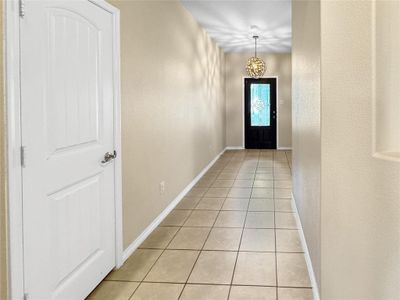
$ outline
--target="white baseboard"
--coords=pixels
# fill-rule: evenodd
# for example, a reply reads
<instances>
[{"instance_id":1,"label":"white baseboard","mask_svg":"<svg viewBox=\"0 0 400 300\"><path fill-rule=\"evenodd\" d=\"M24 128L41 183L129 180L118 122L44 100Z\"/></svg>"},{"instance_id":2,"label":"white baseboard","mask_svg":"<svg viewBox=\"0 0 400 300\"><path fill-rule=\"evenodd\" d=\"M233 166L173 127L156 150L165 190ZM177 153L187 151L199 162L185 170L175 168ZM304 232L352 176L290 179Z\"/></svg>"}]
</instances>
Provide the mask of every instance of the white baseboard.
<instances>
[{"instance_id":1,"label":"white baseboard","mask_svg":"<svg viewBox=\"0 0 400 300\"><path fill-rule=\"evenodd\" d=\"M125 262L140 245L154 230L167 216L184 197L201 178L212 166L218 159L227 149L227 147L221 152L201 171L176 197L153 221L129 246L123 251L122 258L122 262Z\"/></svg>"},{"instance_id":2,"label":"white baseboard","mask_svg":"<svg viewBox=\"0 0 400 300\"><path fill-rule=\"evenodd\" d=\"M245 148L242 146L228 146L224 149L227 150L241 150Z\"/></svg>"},{"instance_id":3,"label":"white baseboard","mask_svg":"<svg viewBox=\"0 0 400 300\"><path fill-rule=\"evenodd\" d=\"M278 146L277 149L278 150L292 150L292 147L282 147Z\"/></svg>"},{"instance_id":4,"label":"white baseboard","mask_svg":"<svg viewBox=\"0 0 400 300\"><path fill-rule=\"evenodd\" d=\"M302 246L305 256L306 263L309 275L313 293L313 296L314 300L320 300L320 298L318 286L313 268L311 259L306 241L303 229L299 215L297 207L293 194L292 195L292 205L293 209L294 209L296 222L299 229L299 233Z\"/></svg>"}]
</instances>

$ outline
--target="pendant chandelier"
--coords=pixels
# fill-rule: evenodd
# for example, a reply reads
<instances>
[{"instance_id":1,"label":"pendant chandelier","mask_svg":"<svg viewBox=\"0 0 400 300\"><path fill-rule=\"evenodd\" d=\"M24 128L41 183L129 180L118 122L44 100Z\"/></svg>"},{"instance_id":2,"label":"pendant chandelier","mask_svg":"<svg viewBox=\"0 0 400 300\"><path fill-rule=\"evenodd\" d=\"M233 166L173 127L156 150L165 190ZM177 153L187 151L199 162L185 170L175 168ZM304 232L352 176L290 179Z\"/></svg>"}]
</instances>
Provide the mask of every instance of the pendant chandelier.
<instances>
[{"instance_id":1,"label":"pendant chandelier","mask_svg":"<svg viewBox=\"0 0 400 300\"><path fill-rule=\"evenodd\" d=\"M253 36L255 43L255 53L254 57L249 58L247 62L246 68L247 74L253 78L258 78L263 76L265 72L266 68L265 67L265 62L261 59L257 57L257 39L260 38L256 35Z\"/></svg>"}]
</instances>

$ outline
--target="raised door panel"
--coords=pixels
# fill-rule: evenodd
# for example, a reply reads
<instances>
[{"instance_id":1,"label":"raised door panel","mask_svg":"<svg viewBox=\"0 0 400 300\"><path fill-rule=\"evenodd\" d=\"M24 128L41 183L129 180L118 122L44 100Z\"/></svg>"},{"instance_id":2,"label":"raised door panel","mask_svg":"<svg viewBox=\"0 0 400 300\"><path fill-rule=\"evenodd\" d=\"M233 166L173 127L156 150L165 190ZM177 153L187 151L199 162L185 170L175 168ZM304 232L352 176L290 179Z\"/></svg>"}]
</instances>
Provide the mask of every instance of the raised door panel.
<instances>
[{"instance_id":1,"label":"raised door panel","mask_svg":"<svg viewBox=\"0 0 400 300\"><path fill-rule=\"evenodd\" d=\"M99 124L101 124L102 108L101 72L101 65L100 53L102 52L100 40L102 34L96 26L77 14L62 9L49 9L47 13L48 17L48 37L47 74L46 97L46 114L48 134L48 146L49 156L60 152L64 152L79 147L83 147L100 142Z\"/></svg>"}]
</instances>

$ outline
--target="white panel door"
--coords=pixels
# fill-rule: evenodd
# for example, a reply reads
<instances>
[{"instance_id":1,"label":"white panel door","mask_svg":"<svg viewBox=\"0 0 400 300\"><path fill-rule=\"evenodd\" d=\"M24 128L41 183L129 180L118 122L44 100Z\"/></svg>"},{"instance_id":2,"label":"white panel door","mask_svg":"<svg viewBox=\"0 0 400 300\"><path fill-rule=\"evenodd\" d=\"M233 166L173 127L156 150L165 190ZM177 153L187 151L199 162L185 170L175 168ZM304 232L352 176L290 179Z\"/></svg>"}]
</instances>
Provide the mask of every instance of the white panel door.
<instances>
[{"instance_id":1,"label":"white panel door","mask_svg":"<svg viewBox=\"0 0 400 300\"><path fill-rule=\"evenodd\" d=\"M25 165L23 169L23 205L25 289L29 299L83 299L98 284L115 265L115 213L114 190L114 161L103 164L104 153L114 151L113 58L113 16L96 4L86 0L33 1L25 0L25 17L21 19L21 75L22 143L25 148Z\"/></svg>"}]
</instances>

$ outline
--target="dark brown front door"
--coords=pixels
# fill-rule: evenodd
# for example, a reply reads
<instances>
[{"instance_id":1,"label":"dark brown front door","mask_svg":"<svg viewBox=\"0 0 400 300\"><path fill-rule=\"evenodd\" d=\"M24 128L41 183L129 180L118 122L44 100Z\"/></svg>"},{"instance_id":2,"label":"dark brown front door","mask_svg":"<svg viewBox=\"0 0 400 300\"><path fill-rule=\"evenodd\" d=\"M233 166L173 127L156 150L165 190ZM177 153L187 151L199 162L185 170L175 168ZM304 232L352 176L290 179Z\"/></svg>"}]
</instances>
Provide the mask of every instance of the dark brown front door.
<instances>
[{"instance_id":1,"label":"dark brown front door","mask_svg":"<svg viewBox=\"0 0 400 300\"><path fill-rule=\"evenodd\" d=\"M277 144L276 127L276 93L277 85L276 78L259 78L261 79L245 78L245 149L276 149Z\"/></svg>"}]
</instances>

